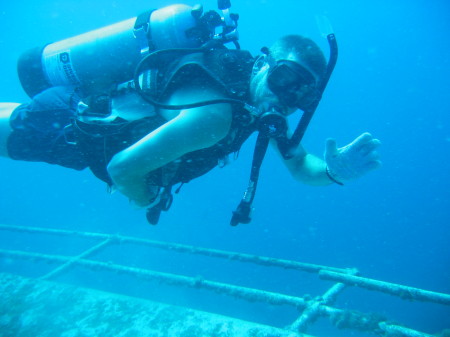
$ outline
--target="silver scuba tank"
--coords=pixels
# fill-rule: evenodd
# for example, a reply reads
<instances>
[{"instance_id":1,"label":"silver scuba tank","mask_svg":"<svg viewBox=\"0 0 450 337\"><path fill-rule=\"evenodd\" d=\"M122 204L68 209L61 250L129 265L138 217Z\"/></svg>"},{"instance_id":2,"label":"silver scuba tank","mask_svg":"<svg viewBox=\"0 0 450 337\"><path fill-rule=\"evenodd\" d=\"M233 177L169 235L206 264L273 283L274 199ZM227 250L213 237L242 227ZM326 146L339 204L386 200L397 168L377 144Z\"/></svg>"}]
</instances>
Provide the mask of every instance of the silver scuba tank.
<instances>
[{"instance_id":1,"label":"silver scuba tank","mask_svg":"<svg viewBox=\"0 0 450 337\"><path fill-rule=\"evenodd\" d=\"M193 11L193 7L177 4L144 13L140 16L70 38L26 51L18 60L18 73L23 89L31 97L52 86L71 86L80 88L85 96L109 90L116 84L131 80L136 66L146 53L156 50L171 48L192 48L199 47L201 42L193 36L186 33L197 25L198 12Z\"/></svg>"}]
</instances>

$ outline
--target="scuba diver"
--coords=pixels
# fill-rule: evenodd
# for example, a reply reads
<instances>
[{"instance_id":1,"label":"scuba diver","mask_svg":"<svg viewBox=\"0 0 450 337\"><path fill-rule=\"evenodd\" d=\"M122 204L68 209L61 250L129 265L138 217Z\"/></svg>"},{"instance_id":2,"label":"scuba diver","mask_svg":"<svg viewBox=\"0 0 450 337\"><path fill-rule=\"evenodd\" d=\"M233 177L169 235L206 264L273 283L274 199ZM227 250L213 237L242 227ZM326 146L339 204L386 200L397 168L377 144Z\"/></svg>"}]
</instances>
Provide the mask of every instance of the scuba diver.
<instances>
[{"instance_id":1,"label":"scuba diver","mask_svg":"<svg viewBox=\"0 0 450 337\"><path fill-rule=\"evenodd\" d=\"M285 165L295 179L309 185L322 186L334 183L341 184L359 177L381 165L377 151L380 142L366 132L346 146L338 149L335 140L327 139L324 160L307 152L300 143L307 126L318 105L337 59L337 45L333 32L326 35L330 46L330 58L327 62L320 48L310 39L297 35L283 36L269 48L263 48L261 56L255 58L247 51L241 50L238 42L237 25L238 15L230 13L230 2L219 0L219 11L203 12L202 6L175 5L145 13L135 18L73 38L28 51L19 59L18 72L23 88L32 99L28 104L0 103L0 155L16 160L45 162L79 170L89 168L99 178L126 196L137 205L146 208L148 221L154 225L158 222L161 211L167 211L172 201L172 186L188 182L227 162L228 155L239 152L241 146L253 132L258 132L249 184L240 203L232 215L231 225L250 222L260 167L269 143L279 152ZM298 110L304 111L299 123L293 132L289 130L286 117ZM236 47L230 50L226 45L231 43Z\"/></svg>"}]
</instances>

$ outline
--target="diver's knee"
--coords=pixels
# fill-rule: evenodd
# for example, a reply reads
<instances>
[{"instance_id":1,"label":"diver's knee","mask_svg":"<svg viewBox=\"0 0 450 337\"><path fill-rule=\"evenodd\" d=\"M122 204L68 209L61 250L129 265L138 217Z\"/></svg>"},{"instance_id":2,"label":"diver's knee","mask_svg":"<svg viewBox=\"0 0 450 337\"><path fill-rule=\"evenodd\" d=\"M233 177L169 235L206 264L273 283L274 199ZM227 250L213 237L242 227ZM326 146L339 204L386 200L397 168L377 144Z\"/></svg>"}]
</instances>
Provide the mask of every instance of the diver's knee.
<instances>
[{"instance_id":1,"label":"diver's knee","mask_svg":"<svg viewBox=\"0 0 450 337\"><path fill-rule=\"evenodd\" d=\"M9 118L14 110L21 104L19 103L0 103L0 118Z\"/></svg>"},{"instance_id":2,"label":"diver's knee","mask_svg":"<svg viewBox=\"0 0 450 337\"><path fill-rule=\"evenodd\" d=\"M21 104L17 103L0 103L0 156L5 157L9 157L7 146L8 139L13 130L12 129L10 123L10 119L12 112Z\"/></svg>"}]
</instances>

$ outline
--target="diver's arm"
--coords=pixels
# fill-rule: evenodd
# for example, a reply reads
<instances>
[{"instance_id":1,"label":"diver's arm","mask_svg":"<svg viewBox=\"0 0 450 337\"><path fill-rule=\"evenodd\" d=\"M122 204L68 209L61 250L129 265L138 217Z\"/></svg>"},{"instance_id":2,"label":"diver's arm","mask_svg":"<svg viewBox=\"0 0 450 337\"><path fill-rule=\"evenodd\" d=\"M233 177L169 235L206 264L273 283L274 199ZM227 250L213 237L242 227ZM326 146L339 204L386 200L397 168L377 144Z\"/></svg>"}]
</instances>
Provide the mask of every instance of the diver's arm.
<instances>
[{"instance_id":1,"label":"diver's arm","mask_svg":"<svg viewBox=\"0 0 450 337\"><path fill-rule=\"evenodd\" d=\"M296 150L295 154L292 158L287 160L281 157L285 165L295 180L302 182L309 185L316 186L324 186L333 183L328 176L326 172L326 165L325 161L309 153L300 145Z\"/></svg>"},{"instance_id":2,"label":"diver's arm","mask_svg":"<svg viewBox=\"0 0 450 337\"><path fill-rule=\"evenodd\" d=\"M175 117L131 146L118 153L113 157L108 166L108 171L117 189L134 201L139 206L148 205L150 197L146 180L147 175L154 170L167 164L187 153L211 146L226 136L230 127L232 118L231 108L230 104L215 104L196 108L183 110ZM210 89L185 88L173 94L168 103L173 104L182 104L209 99L217 98L221 95Z\"/></svg>"},{"instance_id":3,"label":"diver's arm","mask_svg":"<svg viewBox=\"0 0 450 337\"><path fill-rule=\"evenodd\" d=\"M360 177L371 171L380 167L381 163L377 150L381 143L368 132L362 134L349 144L343 147L338 148L334 139L327 139L325 152L323 160L308 153L300 145L292 159L287 160L283 160L285 164L295 179L310 185L321 186L336 183L341 185L346 182Z\"/></svg>"}]
</instances>

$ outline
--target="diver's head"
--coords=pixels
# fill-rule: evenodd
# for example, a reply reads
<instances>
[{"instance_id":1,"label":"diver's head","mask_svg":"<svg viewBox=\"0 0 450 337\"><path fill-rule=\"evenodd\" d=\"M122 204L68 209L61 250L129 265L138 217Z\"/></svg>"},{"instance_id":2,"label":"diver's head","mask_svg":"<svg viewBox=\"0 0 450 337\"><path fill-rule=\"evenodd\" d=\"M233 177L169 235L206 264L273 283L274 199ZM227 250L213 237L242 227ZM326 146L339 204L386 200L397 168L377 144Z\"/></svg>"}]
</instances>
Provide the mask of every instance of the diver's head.
<instances>
[{"instance_id":1,"label":"diver's head","mask_svg":"<svg viewBox=\"0 0 450 337\"><path fill-rule=\"evenodd\" d=\"M275 105L282 110L286 114L293 113L297 108L304 109L317 99L319 99L319 94L316 88L326 72L326 60L320 48L310 39L297 35L288 35L278 40L267 50L265 54L256 61L254 68L251 86L251 92L254 100L257 105L264 110L264 104Z\"/></svg>"}]
</instances>

